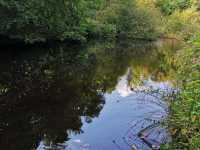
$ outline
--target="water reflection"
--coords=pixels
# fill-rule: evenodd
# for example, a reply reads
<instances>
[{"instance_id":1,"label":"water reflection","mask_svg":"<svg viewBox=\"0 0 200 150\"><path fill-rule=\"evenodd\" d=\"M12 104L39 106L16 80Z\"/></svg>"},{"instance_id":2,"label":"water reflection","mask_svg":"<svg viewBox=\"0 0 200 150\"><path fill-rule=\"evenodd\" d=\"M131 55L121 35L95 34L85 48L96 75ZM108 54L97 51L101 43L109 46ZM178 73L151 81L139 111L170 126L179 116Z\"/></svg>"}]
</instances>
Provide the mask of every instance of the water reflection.
<instances>
[{"instance_id":1,"label":"water reflection","mask_svg":"<svg viewBox=\"0 0 200 150\"><path fill-rule=\"evenodd\" d=\"M127 121L134 120L134 114L140 115L144 113L142 109L137 111L131 106L136 105L133 99L143 98L141 94L133 94L136 88L145 84L150 84L149 79L153 82L166 85L164 81L172 80L172 75L173 69L172 65L173 57L172 58L174 48L168 47L170 44L159 46L154 43L101 43L92 43L85 47L62 45L46 48L42 47L38 48L29 48L29 50L11 51L1 55L0 92L0 149L15 150L42 149L89 149L92 144L92 149L117 149L115 144L113 144L114 137L123 137L124 132L128 129ZM158 107L151 107L145 108L145 112L154 111ZM119 145L125 145L123 141L119 141ZM113 125L118 126L113 129ZM126 101L122 102L124 97ZM133 100L127 100L128 97Z\"/></svg>"}]
</instances>

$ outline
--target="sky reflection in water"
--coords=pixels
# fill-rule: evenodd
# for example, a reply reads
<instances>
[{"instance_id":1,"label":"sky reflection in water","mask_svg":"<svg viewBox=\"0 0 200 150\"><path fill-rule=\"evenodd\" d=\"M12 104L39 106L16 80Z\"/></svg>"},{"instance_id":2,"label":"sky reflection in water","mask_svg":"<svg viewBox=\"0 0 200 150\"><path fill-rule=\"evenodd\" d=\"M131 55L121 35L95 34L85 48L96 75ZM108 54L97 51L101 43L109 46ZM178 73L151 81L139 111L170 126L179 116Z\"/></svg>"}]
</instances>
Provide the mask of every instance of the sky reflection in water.
<instances>
[{"instance_id":1,"label":"sky reflection in water","mask_svg":"<svg viewBox=\"0 0 200 150\"><path fill-rule=\"evenodd\" d=\"M153 145L157 145L161 142L170 140L167 132L164 127L153 126L157 121L162 120L167 116L168 110L167 104L163 100L163 93L172 93L171 83L173 80L173 68L170 64L173 59L172 55L174 47L174 43L168 43L163 46L162 41L157 44L153 43L140 43L136 44L132 43L102 43L98 42L90 44L86 47L70 47L67 45L59 45L53 48L32 48L28 50L20 51L12 51L1 55L0 64L0 96L0 148L10 150L27 150L31 149L44 150L104 150L128 150L133 145L142 150L148 150ZM144 131L144 135L138 135L145 127L151 127ZM140 137L145 135L145 140Z\"/></svg>"}]
</instances>

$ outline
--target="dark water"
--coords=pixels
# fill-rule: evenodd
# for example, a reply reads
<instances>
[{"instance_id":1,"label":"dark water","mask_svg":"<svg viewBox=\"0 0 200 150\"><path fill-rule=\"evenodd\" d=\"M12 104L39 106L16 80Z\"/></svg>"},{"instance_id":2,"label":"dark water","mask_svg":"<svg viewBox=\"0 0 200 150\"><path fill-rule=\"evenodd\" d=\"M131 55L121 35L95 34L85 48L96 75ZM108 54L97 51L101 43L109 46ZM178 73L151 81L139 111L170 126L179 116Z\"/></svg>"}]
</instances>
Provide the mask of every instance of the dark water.
<instances>
[{"instance_id":1,"label":"dark water","mask_svg":"<svg viewBox=\"0 0 200 150\"><path fill-rule=\"evenodd\" d=\"M23 49L2 49L0 56L0 149L5 150L113 150L127 150L136 149L141 150L158 149L160 144L170 141L170 135L167 130L165 125L161 124L168 114L168 106L166 101L174 92L174 83L173 78L175 71L173 64L173 54L178 45L173 41L148 42L124 42L114 43L92 42L86 46L57 45L50 47L35 47Z\"/></svg>"}]
</instances>

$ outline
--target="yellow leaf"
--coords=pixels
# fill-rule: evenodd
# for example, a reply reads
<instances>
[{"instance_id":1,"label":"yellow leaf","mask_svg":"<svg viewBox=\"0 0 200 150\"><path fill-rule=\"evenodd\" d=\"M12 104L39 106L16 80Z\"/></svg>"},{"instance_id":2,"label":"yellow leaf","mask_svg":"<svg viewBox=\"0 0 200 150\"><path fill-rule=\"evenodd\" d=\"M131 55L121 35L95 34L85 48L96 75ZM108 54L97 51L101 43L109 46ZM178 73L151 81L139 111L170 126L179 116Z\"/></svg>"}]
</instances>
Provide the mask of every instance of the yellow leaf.
<instances>
[{"instance_id":1,"label":"yellow leaf","mask_svg":"<svg viewBox=\"0 0 200 150\"><path fill-rule=\"evenodd\" d=\"M195 122L196 118L196 116L192 116L192 120L191 118L192 122Z\"/></svg>"},{"instance_id":2,"label":"yellow leaf","mask_svg":"<svg viewBox=\"0 0 200 150\"><path fill-rule=\"evenodd\" d=\"M186 128L182 128L184 129L181 129L181 133L184 135L188 134L187 133L187 129Z\"/></svg>"}]
</instances>

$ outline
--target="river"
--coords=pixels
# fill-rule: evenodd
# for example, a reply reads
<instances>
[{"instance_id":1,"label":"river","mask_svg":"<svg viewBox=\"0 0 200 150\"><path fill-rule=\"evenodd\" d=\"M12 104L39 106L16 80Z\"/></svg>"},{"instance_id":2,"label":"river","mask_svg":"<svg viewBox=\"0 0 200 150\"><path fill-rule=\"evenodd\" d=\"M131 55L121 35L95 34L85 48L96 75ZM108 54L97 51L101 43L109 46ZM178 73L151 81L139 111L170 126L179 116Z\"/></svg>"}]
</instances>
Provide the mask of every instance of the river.
<instances>
[{"instance_id":1,"label":"river","mask_svg":"<svg viewBox=\"0 0 200 150\"><path fill-rule=\"evenodd\" d=\"M38 46L11 48L2 48L0 59L0 149L5 150L144 150L159 149L160 145L171 141L170 133L167 129L166 119L169 113L169 101L174 97L176 83L174 77L176 71L173 65L173 55L179 46L174 40L160 40L155 42L90 42L89 44L80 46L76 45L60 44L53 44L50 46Z\"/></svg>"}]
</instances>

